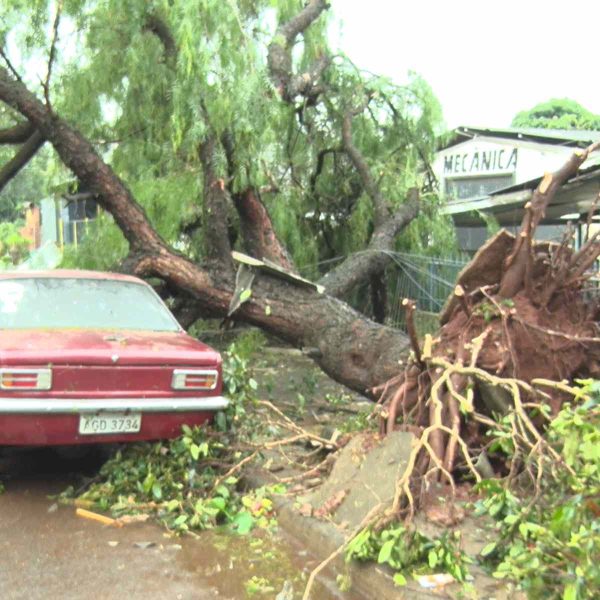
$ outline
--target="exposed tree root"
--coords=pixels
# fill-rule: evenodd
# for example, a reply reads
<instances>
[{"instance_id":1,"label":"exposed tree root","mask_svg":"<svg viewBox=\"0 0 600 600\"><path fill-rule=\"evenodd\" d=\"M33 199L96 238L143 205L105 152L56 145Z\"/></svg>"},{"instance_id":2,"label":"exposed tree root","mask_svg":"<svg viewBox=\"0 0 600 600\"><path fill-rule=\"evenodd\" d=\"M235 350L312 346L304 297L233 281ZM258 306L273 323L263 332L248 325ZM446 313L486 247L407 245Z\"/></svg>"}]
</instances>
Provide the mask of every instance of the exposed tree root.
<instances>
[{"instance_id":1,"label":"exposed tree root","mask_svg":"<svg viewBox=\"0 0 600 600\"><path fill-rule=\"evenodd\" d=\"M435 337L426 336L421 346L414 323L414 301L403 300L412 352L404 371L370 391L379 400L374 414L379 416L381 433L403 428L417 434L407 464L396 480L394 501L371 512L361 527L376 527L397 518L411 519L430 481L446 481L455 494L455 476L460 469L476 482L495 474L489 465L481 470L478 459L485 456L492 435L500 435L513 446L508 471L500 472L509 482L520 473L529 474L536 499L545 470L559 467L571 470L542 434L550 416L557 413L564 401L580 397L582 392L567 383L578 376L600 377L600 338L597 321L600 303L585 285L600 254L600 235L586 236L586 241L578 251L572 250L573 229L569 226L561 244L535 243L535 233L556 190L574 174L600 143L574 153L556 173L546 173L526 207L520 232L515 238L503 230L484 245L459 276L454 292L441 314L442 327ZM307 600L316 575L347 546L350 538L312 572L303 598Z\"/></svg>"},{"instance_id":2,"label":"exposed tree root","mask_svg":"<svg viewBox=\"0 0 600 600\"><path fill-rule=\"evenodd\" d=\"M480 381L497 386L507 391L512 399L512 405L502 422L498 422L473 410L467 412L468 417L494 431L509 435L515 449L511 462L511 470L524 468L531 478L534 491L531 503L535 502L540 492L540 484L546 468L554 469L558 465L566 469L571 469L545 440L540 430L531 420L528 411L532 409L544 411L544 405L540 402L522 403L523 394L542 399L549 397L541 388L550 389L566 394L571 398L584 401L589 399L581 390L566 383L541 379L534 380L529 383L513 378L498 377L472 365L453 364L442 358L430 358L427 362L427 367L436 371L438 376L430 391L434 421L416 438L406 465L400 465L396 481L394 498L389 504L379 503L373 508L337 549L319 564L310 574L302 599L309 600L316 577L334 560L344 552L350 541L364 529L382 527L388 522L402 518L409 520L414 516L421 490L415 493L415 482L425 483L430 478L441 473L455 493L454 474L447 468L432 447L431 438L435 432L440 432L456 443L468 472L476 482L481 481L482 477L473 459L472 450L455 429L445 426L443 420L443 402L439 392L444 386L449 384L452 396L460 406L469 407L470 403L466 395L452 387L451 380L457 375L470 381ZM418 459L424 456L429 460L424 463ZM422 464L428 465L424 470Z\"/></svg>"}]
</instances>

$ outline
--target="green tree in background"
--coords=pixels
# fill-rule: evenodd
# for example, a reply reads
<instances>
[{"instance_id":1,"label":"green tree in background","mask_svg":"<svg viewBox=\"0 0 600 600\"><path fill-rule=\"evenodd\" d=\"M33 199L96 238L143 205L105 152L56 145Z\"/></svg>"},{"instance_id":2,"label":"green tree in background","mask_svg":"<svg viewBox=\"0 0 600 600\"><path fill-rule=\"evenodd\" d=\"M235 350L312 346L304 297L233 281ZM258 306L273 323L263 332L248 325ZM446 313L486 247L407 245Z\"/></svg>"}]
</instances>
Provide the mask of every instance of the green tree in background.
<instances>
[{"instance_id":1,"label":"green tree in background","mask_svg":"<svg viewBox=\"0 0 600 600\"><path fill-rule=\"evenodd\" d=\"M428 85L416 75L403 88L384 78L361 72L343 55L329 60L322 80L328 94L308 96L300 102L282 102L269 78L267 48L273 37L275 23L290 18L303 4L296 1L192 2L188 1L104 0L65 2L50 93L56 111L67 116L97 145L120 176L127 181L162 236L196 259L203 254L202 229L211 225L203 217L203 186L201 146L211 134L221 141L214 153L214 163L232 198L252 186L270 211L276 230L298 266L309 268L320 261L364 248L373 230L372 209L363 183L342 147L341 124L345 112L353 111L352 136L375 176L382 192L396 204L403 202L408 188L418 183L420 168L432 157L435 135L441 130L441 110ZM20 62L48 47L54 3L41 1L29 4L29 27L10 31L22 54ZM327 41L326 17L309 28L294 46L294 61L301 70L332 54ZM413 225L403 247L432 251L447 243L449 232L431 210L422 222ZM16 20L15 10L22 16L22 3L6 2L4 10ZM230 215L231 234L235 236L237 215ZM431 218L440 223L438 235L432 235ZM76 54L69 46L76 40ZM127 252L123 242L119 256Z\"/></svg>"},{"instance_id":2,"label":"green tree in background","mask_svg":"<svg viewBox=\"0 0 600 600\"><path fill-rule=\"evenodd\" d=\"M105 212L96 229L69 259L80 266L122 269L163 280L162 291L191 308L193 314L226 315L236 274L230 251L238 249L319 281L328 294L311 301L310 317L297 311L308 309L292 287L270 282L281 295L278 306L257 292L235 315L270 330L300 346L325 346L322 328L317 326L315 306L321 306L323 322L335 323L326 340L332 352L321 350L329 373L349 380L337 332L346 332L350 319L357 345L346 339L344 349L357 367L353 385L362 389L377 378L355 357L368 352L367 362L384 351L369 349L372 341L388 349L404 347L407 339L388 329L371 338L372 326L335 298L351 299L371 285L380 291L392 249L447 254L454 234L448 219L440 214L430 163L442 124L440 106L426 83L414 74L404 86L361 70L328 45L329 4L324 0L39 0L28 2L1 0L0 41L4 41L4 67L0 67L0 100L30 146L46 139L79 181L77 192L92 194ZM62 180L55 165L49 169L56 181ZM70 193L73 188L54 186L57 192ZM357 342L362 335L369 335L370 343Z\"/></svg>"},{"instance_id":3,"label":"green tree in background","mask_svg":"<svg viewBox=\"0 0 600 600\"><path fill-rule=\"evenodd\" d=\"M512 127L525 127L555 129L600 130L600 115L593 114L574 100L564 98L562 99L553 99L540 103L528 110L520 112L513 118Z\"/></svg>"},{"instance_id":4,"label":"green tree in background","mask_svg":"<svg viewBox=\"0 0 600 600\"><path fill-rule=\"evenodd\" d=\"M29 240L25 239L20 233L18 226L12 223L4 222L0 222L0 269L5 268L9 268L17 264L26 258L29 253Z\"/></svg>"}]
</instances>

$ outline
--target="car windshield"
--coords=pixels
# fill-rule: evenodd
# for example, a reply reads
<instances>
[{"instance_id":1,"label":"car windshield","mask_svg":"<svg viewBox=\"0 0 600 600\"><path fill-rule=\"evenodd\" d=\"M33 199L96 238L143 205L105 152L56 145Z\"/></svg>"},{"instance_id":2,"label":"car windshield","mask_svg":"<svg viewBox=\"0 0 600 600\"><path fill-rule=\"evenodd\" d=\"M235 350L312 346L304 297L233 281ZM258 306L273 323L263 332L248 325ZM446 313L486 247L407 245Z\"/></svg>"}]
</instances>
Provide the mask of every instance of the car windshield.
<instances>
[{"instance_id":1,"label":"car windshield","mask_svg":"<svg viewBox=\"0 0 600 600\"><path fill-rule=\"evenodd\" d=\"M65 328L145 330L152 331L178 331L179 327L175 319L152 290L144 285L120 280L71 278L31 278L0 279L0 329Z\"/></svg>"}]
</instances>

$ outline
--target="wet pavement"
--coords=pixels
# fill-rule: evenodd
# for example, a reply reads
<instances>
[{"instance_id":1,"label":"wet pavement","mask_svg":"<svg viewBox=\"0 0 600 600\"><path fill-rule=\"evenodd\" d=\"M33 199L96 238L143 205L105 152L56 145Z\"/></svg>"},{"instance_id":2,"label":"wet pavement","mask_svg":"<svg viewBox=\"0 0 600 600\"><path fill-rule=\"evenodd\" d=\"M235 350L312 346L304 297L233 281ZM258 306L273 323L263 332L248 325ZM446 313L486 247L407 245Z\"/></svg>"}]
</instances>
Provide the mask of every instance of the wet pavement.
<instances>
[{"instance_id":1,"label":"wet pavement","mask_svg":"<svg viewBox=\"0 0 600 600\"><path fill-rule=\"evenodd\" d=\"M50 496L60 493L69 485L79 485L85 475L92 475L101 463L98 457L93 455L77 461L65 460L47 449L0 456L0 479L6 489L0 496L0 596L1 600L74 599L212 599L276 598L283 588L295 590L280 596L286 600L301 597L306 576L318 562L283 534L260 531L244 537L222 532L204 532L198 537L173 537L157 524L137 523L116 528L77 517L73 507L60 505ZM315 600L343 597L330 585L327 590L322 587L313 595Z\"/></svg>"}]
</instances>

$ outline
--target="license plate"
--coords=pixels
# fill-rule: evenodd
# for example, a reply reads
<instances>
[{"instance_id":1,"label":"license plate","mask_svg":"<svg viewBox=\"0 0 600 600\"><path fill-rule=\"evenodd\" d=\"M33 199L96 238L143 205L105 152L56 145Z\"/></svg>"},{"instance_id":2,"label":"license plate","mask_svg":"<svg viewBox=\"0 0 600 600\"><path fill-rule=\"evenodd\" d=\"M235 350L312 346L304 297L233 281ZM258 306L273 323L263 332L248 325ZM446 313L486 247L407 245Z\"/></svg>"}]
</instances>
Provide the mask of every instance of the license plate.
<instances>
[{"instance_id":1,"label":"license plate","mask_svg":"<svg viewBox=\"0 0 600 600\"><path fill-rule=\"evenodd\" d=\"M140 431L141 427L141 413L128 414L122 413L103 413L96 415L81 415L79 423L79 433L83 435L96 435L120 433L136 433Z\"/></svg>"}]
</instances>

